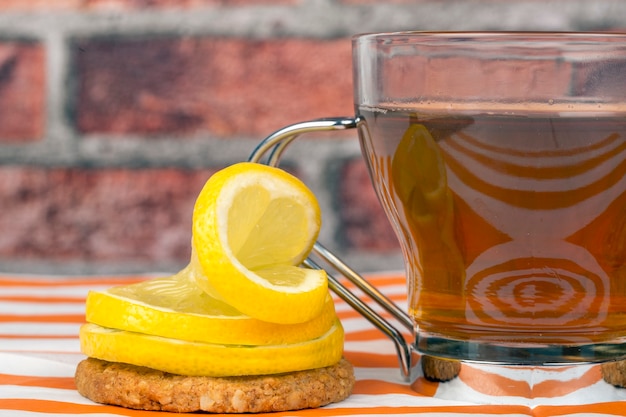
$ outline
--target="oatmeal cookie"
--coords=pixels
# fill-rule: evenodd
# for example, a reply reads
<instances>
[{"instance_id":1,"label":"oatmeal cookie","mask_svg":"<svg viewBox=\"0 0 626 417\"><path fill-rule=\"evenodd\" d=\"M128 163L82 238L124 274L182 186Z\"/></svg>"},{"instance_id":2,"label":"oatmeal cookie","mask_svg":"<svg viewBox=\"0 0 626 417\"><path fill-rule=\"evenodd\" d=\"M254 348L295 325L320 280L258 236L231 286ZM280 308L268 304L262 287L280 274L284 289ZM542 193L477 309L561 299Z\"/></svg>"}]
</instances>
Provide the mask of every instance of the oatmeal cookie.
<instances>
[{"instance_id":1,"label":"oatmeal cookie","mask_svg":"<svg viewBox=\"0 0 626 417\"><path fill-rule=\"evenodd\" d=\"M122 406L127 408L176 412L253 413L293 410L318 407L343 400L350 395L355 381L352 365L345 359L334 365L324 368L274 375L233 377L211 377L175 375L143 367L88 358L79 363L76 371L75 380L79 393L95 402Z\"/></svg>"}]
</instances>

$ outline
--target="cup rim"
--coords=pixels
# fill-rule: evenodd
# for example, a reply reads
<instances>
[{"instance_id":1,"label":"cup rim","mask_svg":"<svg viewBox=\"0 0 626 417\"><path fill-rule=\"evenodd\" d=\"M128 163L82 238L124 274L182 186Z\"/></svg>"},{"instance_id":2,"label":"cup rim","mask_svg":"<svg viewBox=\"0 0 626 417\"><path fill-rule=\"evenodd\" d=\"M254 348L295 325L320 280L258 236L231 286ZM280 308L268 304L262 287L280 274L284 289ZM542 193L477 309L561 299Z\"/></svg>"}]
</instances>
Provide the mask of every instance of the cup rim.
<instances>
[{"instance_id":1,"label":"cup rim","mask_svg":"<svg viewBox=\"0 0 626 417\"><path fill-rule=\"evenodd\" d=\"M411 30L407 31L369 32L352 35L353 42L379 41L384 40L401 40L405 43L428 39L432 40L458 42L462 40L472 40L484 42L486 40L503 41L544 42L566 41L579 42L626 42L626 32L578 31L428 31Z\"/></svg>"}]
</instances>

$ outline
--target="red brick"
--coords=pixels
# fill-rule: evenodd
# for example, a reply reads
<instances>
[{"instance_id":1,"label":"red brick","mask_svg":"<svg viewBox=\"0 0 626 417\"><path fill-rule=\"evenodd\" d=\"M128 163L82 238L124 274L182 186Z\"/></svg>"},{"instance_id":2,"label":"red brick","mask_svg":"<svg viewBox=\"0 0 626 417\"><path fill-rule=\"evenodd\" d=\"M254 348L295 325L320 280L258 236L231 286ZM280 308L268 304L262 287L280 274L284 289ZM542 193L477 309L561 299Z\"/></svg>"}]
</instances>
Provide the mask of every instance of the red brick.
<instances>
[{"instance_id":1,"label":"red brick","mask_svg":"<svg viewBox=\"0 0 626 417\"><path fill-rule=\"evenodd\" d=\"M39 139L43 136L45 121L45 51L41 44L34 42L18 41L0 43L0 142L27 142Z\"/></svg>"},{"instance_id":2,"label":"red brick","mask_svg":"<svg viewBox=\"0 0 626 417\"><path fill-rule=\"evenodd\" d=\"M78 129L84 133L131 133L148 134L209 132L222 138L234 135L265 135L288 123L319 117L353 114L351 78L351 45L348 39L330 40L290 39L256 40L233 38L188 38L184 39L119 40L83 40L75 47L77 70L80 84L76 106Z\"/></svg>"},{"instance_id":3,"label":"red brick","mask_svg":"<svg viewBox=\"0 0 626 417\"><path fill-rule=\"evenodd\" d=\"M190 255L191 224L192 208L198 193L211 172L207 170L159 169L117 169L49 168L6 166L0 168L0 199L2 203L2 215L0 219L0 257L13 260L98 261L131 261L186 262Z\"/></svg>"},{"instance_id":4,"label":"red brick","mask_svg":"<svg viewBox=\"0 0 626 417\"><path fill-rule=\"evenodd\" d=\"M86 0L2 0L0 3L0 11L30 11L51 10L72 9L80 7L84 2Z\"/></svg>"},{"instance_id":5,"label":"red brick","mask_svg":"<svg viewBox=\"0 0 626 417\"><path fill-rule=\"evenodd\" d=\"M571 64L550 59L527 61L519 61L511 60L505 63L497 60L482 62L461 56L423 56L419 55L386 62L383 72L404 74L407 67L424 69L423 73L416 72L410 81L405 77L396 77L388 76L387 94L395 99L413 98L417 95L428 97L466 97L470 99L477 97L499 99L504 95L520 100L526 99L532 94L538 94L540 98L549 98L563 96L571 86Z\"/></svg>"},{"instance_id":6,"label":"red brick","mask_svg":"<svg viewBox=\"0 0 626 417\"><path fill-rule=\"evenodd\" d=\"M339 0L339 2L344 4L351 5L370 5L379 4L382 2L379 0ZM423 3L428 0L386 0L385 3L388 4L408 4L412 3L416 4Z\"/></svg>"},{"instance_id":7,"label":"red brick","mask_svg":"<svg viewBox=\"0 0 626 417\"><path fill-rule=\"evenodd\" d=\"M296 4L299 0L2 0L0 3L0 11L31 11L54 10L85 10L87 9L99 11L122 10L137 10L155 8L170 8L187 9L210 6L239 6L263 4Z\"/></svg>"},{"instance_id":8,"label":"red brick","mask_svg":"<svg viewBox=\"0 0 626 417\"><path fill-rule=\"evenodd\" d=\"M84 5L93 9L112 10L132 10L152 8L181 8L188 9L197 7L214 6L236 6L264 4L295 4L298 0L84 0Z\"/></svg>"},{"instance_id":9,"label":"red brick","mask_svg":"<svg viewBox=\"0 0 626 417\"><path fill-rule=\"evenodd\" d=\"M364 161L359 158L345 163L341 170L338 202L339 200L339 216L342 232L342 239L349 248L361 250L385 252L398 250L399 246L396 236L391 227L378 200L371 183Z\"/></svg>"}]
</instances>

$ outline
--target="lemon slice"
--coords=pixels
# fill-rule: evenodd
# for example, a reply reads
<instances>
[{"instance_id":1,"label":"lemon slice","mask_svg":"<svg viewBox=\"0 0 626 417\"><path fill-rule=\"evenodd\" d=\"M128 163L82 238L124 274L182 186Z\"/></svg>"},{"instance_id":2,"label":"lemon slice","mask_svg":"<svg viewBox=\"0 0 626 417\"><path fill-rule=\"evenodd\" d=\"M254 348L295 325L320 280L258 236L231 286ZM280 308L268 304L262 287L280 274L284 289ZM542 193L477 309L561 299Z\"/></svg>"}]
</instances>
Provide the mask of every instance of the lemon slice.
<instances>
[{"instance_id":1,"label":"lemon slice","mask_svg":"<svg viewBox=\"0 0 626 417\"><path fill-rule=\"evenodd\" d=\"M120 362L147 367L175 374L193 376L229 376L274 374L325 367L335 364L341 359L343 346L343 329L338 319L331 328L321 337L309 341L293 344L249 347L245 346L212 344L184 341L106 328L93 324L81 325L80 334L81 350L88 356L112 362Z\"/></svg>"},{"instance_id":2,"label":"lemon slice","mask_svg":"<svg viewBox=\"0 0 626 417\"><path fill-rule=\"evenodd\" d=\"M465 264L463 256L456 239L454 197L448 185L445 161L437 143L425 126L421 124L411 124L404 134L393 157L392 164L392 183L397 196L401 201L408 220L407 225L413 238L420 249L415 259L424 276L430 276L428 291L434 293L456 291L464 286L465 272ZM424 292L425 288L415 289L411 297L418 297L417 292Z\"/></svg>"},{"instance_id":3,"label":"lemon slice","mask_svg":"<svg viewBox=\"0 0 626 417\"><path fill-rule=\"evenodd\" d=\"M299 180L281 169L260 164L244 162L232 165L214 174L207 182L199 195L194 208L192 242L202 272L197 282L206 292L216 294L227 303L246 315L263 321L286 324L308 322L321 313L327 296L327 277L324 271L299 267L312 248L319 232L321 220L320 210L317 201L311 191Z\"/></svg>"},{"instance_id":4,"label":"lemon slice","mask_svg":"<svg viewBox=\"0 0 626 417\"><path fill-rule=\"evenodd\" d=\"M320 337L332 327L336 319L332 298L327 294L321 314L307 322L295 325L284 325L260 321L244 315L229 305L208 295L195 284L192 274L192 267L188 266L176 275L123 286L113 287L101 292L89 292L86 302L86 321L105 327L183 340L222 344L266 345L292 344Z\"/></svg>"},{"instance_id":5,"label":"lemon slice","mask_svg":"<svg viewBox=\"0 0 626 417\"><path fill-rule=\"evenodd\" d=\"M396 192L406 205L413 216L432 217L439 207L445 205L448 190L446 173L444 160L436 142L423 124L411 124L404 134L394 154L392 165L393 182Z\"/></svg>"}]
</instances>

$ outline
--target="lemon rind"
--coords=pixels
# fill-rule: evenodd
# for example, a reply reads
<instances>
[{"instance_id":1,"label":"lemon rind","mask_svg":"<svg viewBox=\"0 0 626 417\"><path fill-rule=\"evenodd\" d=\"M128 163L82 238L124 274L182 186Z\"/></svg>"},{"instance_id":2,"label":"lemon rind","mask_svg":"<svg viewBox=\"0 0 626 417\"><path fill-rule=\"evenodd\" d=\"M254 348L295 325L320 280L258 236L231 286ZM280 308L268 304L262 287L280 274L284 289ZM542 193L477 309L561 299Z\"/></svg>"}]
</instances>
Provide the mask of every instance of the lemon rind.
<instances>
[{"instance_id":1,"label":"lemon rind","mask_svg":"<svg viewBox=\"0 0 626 417\"><path fill-rule=\"evenodd\" d=\"M309 239L297 256L289 261L289 265L296 266L305 258L314 244L319 232L319 207L314 196L306 186L293 176L277 168L253 163L239 163L231 166L213 175L202 190L194 208L192 245L197 252L201 268L210 285L221 297L226 302L245 314L260 320L284 324L300 323L310 320L320 313L328 287L326 272L319 270L306 270L305 284L297 292L281 286L275 286L250 270L235 256L228 244L228 213L223 211L234 198L237 191L250 184L265 184L263 178L270 178L269 183L272 188L274 182L281 183L298 195L304 195L305 207L313 207L309 220ZM279 190L287 196L292 192Z\"/></svg>"},{"instance_id":2,"label":"lemon rind","mask_svg":"<svg viewBox=\"0 0 626 417\"><path fill-rule=\"evenodd\" d=\"M328 295L321 313L309 321L293 325L289 324L285 325L261 321L244 315L238 316L213 316L178 311L148 304L144 302L105 292L89 291L86 302L86 321L105 327L189 341L222 344L266 345L296 343L319 337L332 326L336 315L332 298Z\"/></svg>"},{"instance_id":3,"label":"lemon rind","mask_svg":"<svg viewBox=\"0 0 626 417\"><path fill-rule=\"evenodd\" d=\"M180 375L221 377L230 376L275 374L326 367L337 363L342 357L344 332L339 319L323 336L309 341L286 345L257 346L223 345L185 341L106 328L90 323L82 325L80 331L81 351L90 357L108 361L126 363Z\"/></svg>"}]
</instances>

